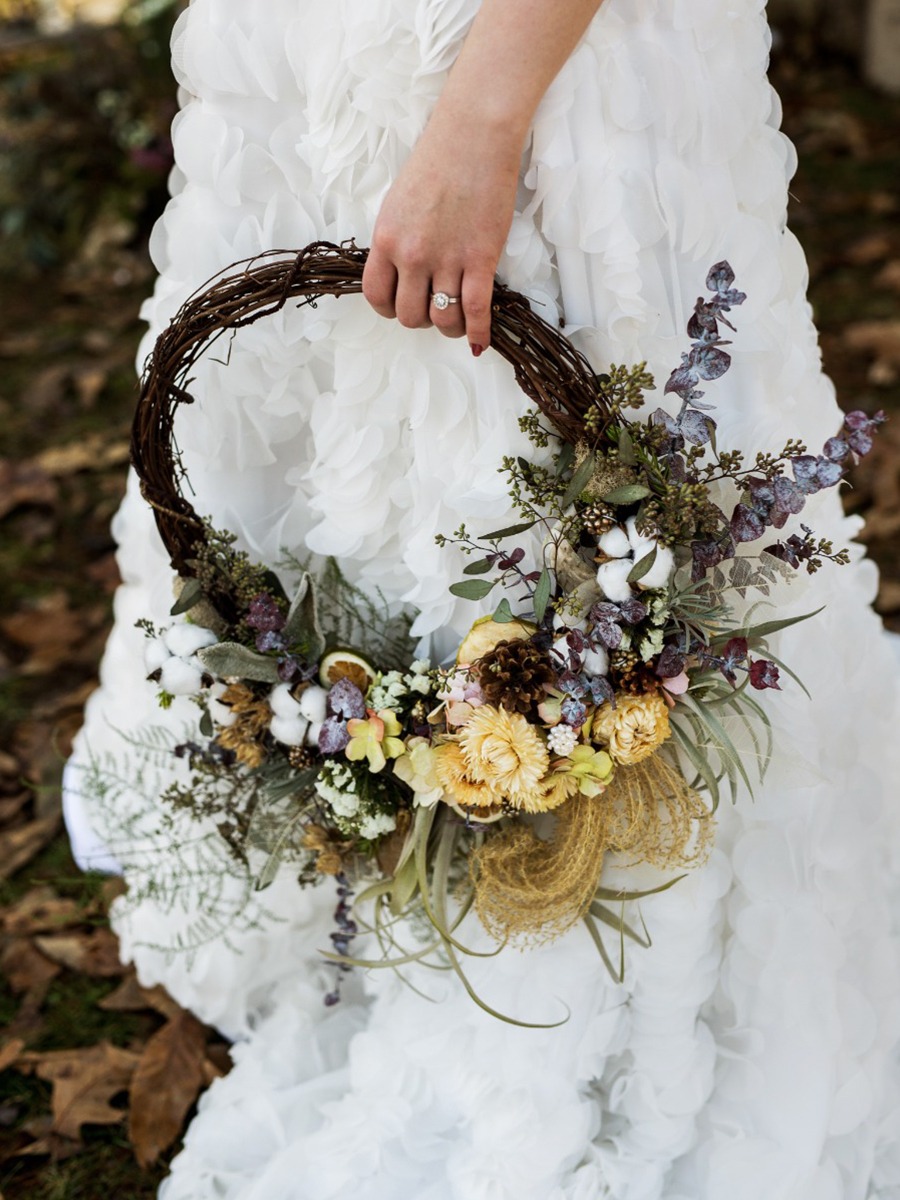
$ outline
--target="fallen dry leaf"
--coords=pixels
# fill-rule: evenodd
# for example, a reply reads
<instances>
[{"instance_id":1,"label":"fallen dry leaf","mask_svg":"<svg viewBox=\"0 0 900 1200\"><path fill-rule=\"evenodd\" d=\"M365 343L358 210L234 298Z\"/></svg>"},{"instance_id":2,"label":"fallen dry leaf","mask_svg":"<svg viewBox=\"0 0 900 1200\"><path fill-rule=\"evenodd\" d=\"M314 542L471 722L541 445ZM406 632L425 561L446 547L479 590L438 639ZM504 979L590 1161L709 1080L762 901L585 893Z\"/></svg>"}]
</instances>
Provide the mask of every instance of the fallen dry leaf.
<instances>
[{"instance_id":1,"label":"fallen dry leaf","mask_svg":"<svg viewBox=\"0 0 900 1200\"><path fill-rule=\"evenodd\" d=\"M149 1039L133 1076L130 1090L129 1135L138 1163L145 1168L154 1163L179 1135L186 1115L194 1103L204 1082L205 1030L198 1020L190 1014L182 1011L172 1018Z\"/></svg>"},{"instance_id":2,"label":"fallen dry leaf","mask_svg":"<svg viewBox=\"0 0 900 1200\"><path fill-rule=\"evenodd\" d=\"M100 367L87 367L75 372L73 380L80 407L92 409L108 383L108 372Z\"/></svg>"},{"instance_id":3,"label":"fallen dry leaf","mask_svg":"<svg viewBox=\"0 0 900 1200\"><path fill-rule=\"evenodd\" d=\"M0 833L0 879L8 878L34 858L54 837L61 823L61 815L57 813L32 821L25 825Z\"/></svg>"},{"instance_id":4,"label":"fallen dry leaf","mask_svg":"<svg viewBox=\"0 0 900 1200\"><path fill-rule=\"evenodd\" d=\"M120 962L118 940L109 929L101 928L88 933L72 933L56 936L38 936L34 938L34 943L41 953L53 962L74 971L96 977L112 977L124 973L126 967Z\"/></svg>"},{"instance_id":5,"label":"fallen dry leaf","mask_svg":"<svg viewBox=\"0 0 900 1200\"><path fill-rule=\"evenodd\" d=\"M62 446L51 447L35 457L34 462L49 475L55 477L66 476L82 471L99 471L128 463L130 450L129 441L117 434L112 436L108 433L93 433L78 441Z\"/></svg>"},{"instance_id":6,"label":"fallen dry leaf","mask_svg":"<svg viewBox=\"0 0 900 1200\"><path fill-rule=\"evenodd\" d=\"M21 1055L17 1063L17 1070L34 1074L53 1085L52 1102L53 1125L52 1132L79 1141L82 1126L88 1124L119 1124L126 1118L125 1109L112 1107L110 1102L118 1095L127 1090L141 1055L124 1050L105 1041L93 1047L40 1053L32 1052Z\"/></svg>"},{"instance_id":7,"label":"fallen dry leaf","mask_svg":"<svg viewBox=\"0 0 900 1200\"><path fill-rule=\"evenodd\" d=\"M845 259L854 265L862 266L882 262L890 255L893 246L891 237L885 233L873 232L864 235L849 245L845 251Z\"/></svg>"},{"instance_id":8,"label":"fallen dry leaf","mask_svg":"<svg viewBox=\"0 0 900 1200\"><path fill-rule=\"evenodd\" d=\"M891 319L854 322L846 327L844 338L846 343L851 349L871 353L876 359L900 367L900 320Z\"/></svg>"},{"instance_id":9,"label":"fallen dry leaf","mask_svg":"<svg viewBox=\"0 0 900 1200\"><path fill-rule=\"evenodd\" d=\"M183 1011L176 1001L171 998L162 986L143 988L138 981L134 969L130 968L126 976L118 987L98 1003L100 1008L109 1011L141 1011L150 1008L166 1018L174 1017Z\"/></svg>"},{"instance_id":10,"label":"fallen dry leaf","mask_svg":"<svg viewBox=\"0 0 900 1200\"><path fill-rule=\"evenodd\" d=\"M27 938L14 938L7 941L0 953L0 965L10 989L17 995L41 991L41 1000L50 982L60 973L61 967L44 957Z\"/></svg>"},{"instance_id":11,"label":"fallen dry leaf","mask_svg":"<svg viewBox=\"0 0 900 1200\"><path fill-rule=\"evenodd\" d=\"M15 1038L10 1041L0 1046L0 1071L4 1071L13 1065L20 1056L25 1046L25 1042L19 1038Z\"/></svg>"},{"instance_id":12,"label":"fallen dry leaf","mask_svg":"<svg viewBox=\"0 0 900 1200\"><path fill-rule=\"evenodd\" d=\"M900 611L900 582L889 580L882 580L880 585L875 607L878 612L884 614L892 614Z\"/></svg>"},{"instance_id":13,"label":"fallen dry leaf","mask_svg":"<svg viewBox=\"0 0 900 1200\"><path fill-rule=\"evenodd\" d=\"M0 925L7 934L20 936L56 930L84 922L88 914L73 900L60 897L51 886L42 886L30 890L13 905L4 910L0 910Z\"/></svg>"},{"instance_id":14,"label":"fallen dry leaf","mask_svg":"<svg viewBox=\"0 0 900 1200\"><path fill-rule=\"evenodd\" d=\"M71 661L74 647L82 641L91 627L91 618L94 614L69 607L68 598L64 591L56 591L40 598L31 608L20 610L0 620L0 631L15 644L30 652L28 658L17 668L20 674L49 673Z\"/></svg>"},{"instance_id":15,"label":"fallen dry leaf","mask_svg":"<svg viewBox=\"0 0 900 1200\"><path fill-rule=\"evenodd\" d=\"M12 822L28 804L33 797L30 791L22 791L17 794L6 796L0 799L0 826L5 826Z\"/></svg>"},{"instance_id":16,"label":"fallen dry leaf","mask_svg":"<svg viewBox=\"0 0 900 1200\"><path fill-rule=\"evenodd\" d=\"M60 496L58 486L45 470L31 461L17 462L6 459L0 459L0 519L22 505L54 506Z\"/></svg>"},{"instance_id":17,"label":"fallen dry leaf","mask_svg":"<svg viewBox=\"0 0 900 1200\"><path fill-rule=\"evenodd\" d=\"M5 751L0 750L0 776L16 777L20 771L18 760L13 756Z\"/></svg>"},{"instance_id":18,"label":"fallen dry leaf","mask_svg":"<svg viewBox=\"0 0 900 1200\"><path fill-rule=\"evenodd\" d=\"M886 263L873 281L875 286L900 291L900 259L895 259Z\"/></svg>"}]
</instances>

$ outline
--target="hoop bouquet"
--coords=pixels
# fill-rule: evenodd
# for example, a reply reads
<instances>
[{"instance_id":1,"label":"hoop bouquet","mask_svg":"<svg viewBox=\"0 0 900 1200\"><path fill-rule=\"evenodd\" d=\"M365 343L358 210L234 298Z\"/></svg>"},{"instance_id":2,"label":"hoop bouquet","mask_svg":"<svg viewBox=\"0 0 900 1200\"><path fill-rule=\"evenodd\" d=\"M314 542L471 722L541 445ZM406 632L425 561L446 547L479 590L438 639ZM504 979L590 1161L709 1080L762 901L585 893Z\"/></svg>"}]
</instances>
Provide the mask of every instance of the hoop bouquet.
<instances>
[{"instance_id":1,"label":"hoop bouquet","mask_svg":"<svg viewBox=\"0 0 900 1200\"><path fill-rule=\"evenodd\" d=\"M229 534L196 515L173 439L174 414L190 400L191 368L213 342L290 304L314 304L321 296L360 293L366 250L317 242L298 253L276 252L238 265L189 300L159 339L147 366L133 431L133 460L178 578L173 625L161 630L146 622L146 665L165 709L176 694L197 700L197 734L174 751L190 763L190 778L169 788L170 802L209 817L262 888L288 863L305 886L334 878L339 894L332 954L342 971L357 963L395 966L436 956L465 978L464 918L473 910L499 947L547 940L584 921L609 971L621 977L601 933L646 940L624 917L624 904L650 892L603 884L604 860L659 867L664 891L709 852L720 794L753 787L748 761L761 776L771 748L762 694L792 673L767 647L768 637L813 614L783 616L758 611L779 579L849 557L805 526L780 534L813 493L837 485L870 444L882 416L854 412L819 451L790 438L778 451L753 456L718 447L715 421L700 385L718 379L732 364L721 331L744 298L726 261L712 266L687 328L689 345L664 386L678 404L638 416L654 383L642 363L597 372L562 334L533 313L523 296L496 285L491 341L535 406L520 422L539 453L500 462L521 520L511 527L483 533L462 527L439 541L456 546L468 560L454 595L491 604L445 663L416 658L409 618L351 584L335 561L315 569L295 558L278 572L250 560ZM351 944L362 920L375 935L382 957L355 959Z\"/></svg>"}]
</instances>

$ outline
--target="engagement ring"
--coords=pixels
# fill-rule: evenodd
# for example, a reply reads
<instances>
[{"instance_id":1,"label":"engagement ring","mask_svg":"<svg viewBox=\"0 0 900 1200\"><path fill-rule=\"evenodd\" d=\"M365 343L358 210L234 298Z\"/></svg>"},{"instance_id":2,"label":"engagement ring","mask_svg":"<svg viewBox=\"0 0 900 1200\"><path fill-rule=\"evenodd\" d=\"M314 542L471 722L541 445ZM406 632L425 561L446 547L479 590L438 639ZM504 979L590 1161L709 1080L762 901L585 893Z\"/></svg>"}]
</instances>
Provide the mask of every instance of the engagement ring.
<instances>
[{"instance_id":1,"label":"engagement ring","mask_svg":"<svg viewBox=\"0 0 900 1200\"><path fill-rule=\"evenodd\" d=\"M442 311L452 304L456 304L460 302L460 297L452 297L444 292L440 291L432 294L431 301L437 309Z\"/></svg>"}]
</instances>

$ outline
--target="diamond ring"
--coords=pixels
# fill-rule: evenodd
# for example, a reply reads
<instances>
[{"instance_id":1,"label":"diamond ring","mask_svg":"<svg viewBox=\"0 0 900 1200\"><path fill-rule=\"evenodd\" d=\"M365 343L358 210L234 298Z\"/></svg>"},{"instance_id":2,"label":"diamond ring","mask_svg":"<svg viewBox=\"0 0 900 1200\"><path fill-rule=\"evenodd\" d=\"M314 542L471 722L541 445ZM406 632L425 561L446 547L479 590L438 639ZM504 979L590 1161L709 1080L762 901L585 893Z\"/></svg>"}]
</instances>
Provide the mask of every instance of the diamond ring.
<instances>
[{"instance_id":1,"label":"diamond ring","mask_svg":"<svg viewBox=\"0 0 900 1200\"><path fill-rule=\"evenodd\" d=\"M460 297L452 297L442 291L432 293L431 299L436 309L443 311L451 305L456 304L460 302Z\"/></svg>"}]
</instances>

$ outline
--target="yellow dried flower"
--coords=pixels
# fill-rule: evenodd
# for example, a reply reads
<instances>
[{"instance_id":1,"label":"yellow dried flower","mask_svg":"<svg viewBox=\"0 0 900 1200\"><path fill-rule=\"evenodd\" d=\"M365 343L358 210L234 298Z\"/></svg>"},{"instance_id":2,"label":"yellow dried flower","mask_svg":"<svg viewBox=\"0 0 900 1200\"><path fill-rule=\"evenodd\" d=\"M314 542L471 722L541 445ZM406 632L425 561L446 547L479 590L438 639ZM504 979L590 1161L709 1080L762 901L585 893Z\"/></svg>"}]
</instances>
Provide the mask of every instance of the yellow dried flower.
<instances>
[{"instance_id":1,"label":"yellow dried flower","mask_svg":"<svg viewBox=\"0 0 900 1200\"><path fill-rule=\"evenodd\" d=\"M543 811L542 780L549 770L549 755L544 741L534 726L522 715L484 704L476 709L459 736L459 743L470 778L487 784L514 806L532 812Z\"/></svg>"},{"instance_id":2,"label":"yellow dried flower","mask_svg":"<svg viewBox=\"0 0 900 1200\"><path fill-rule=\"evenodd\" d=\"M658 692L634 696L623 692L616 695L616 709L606 702L597 710L591 728L592 741L607 746L610 755L615 761L624 765L633 765L652 755L671 734L668 706Z\"/></svg>"},{"instance_id":3,"label":"yellow dried flower","mask_svg":"<svg viewBox=\"0 0 900 1200\"><path fill-rule=\"evenodd\" d=\"M460 747L456 742L447 742L434 749L434 772L444 792L443 800L469 810L478 811L478 815L483 815L489 810L499 810L504 798L485 782L475 780L469 775L467 764Z\"/></svg>"},{"instance_id":4,"label":"yellow dried flower","mask_svg":"<svg viewBox=\"0 0 900 1200\"><path fill-rule=\"evenodd\" d=\"M577 794L578 790L578 782L575 776L564 771L558 771L546 777L541 784L542 807L539 811L552 811Z\"/></svg>"}]
</instances>

